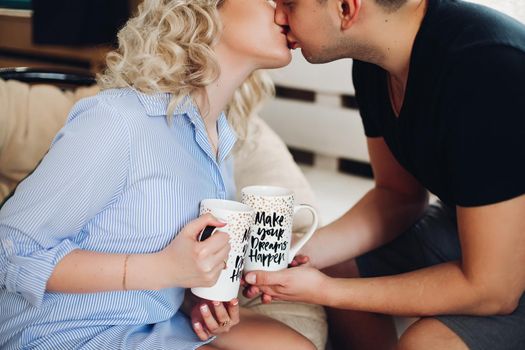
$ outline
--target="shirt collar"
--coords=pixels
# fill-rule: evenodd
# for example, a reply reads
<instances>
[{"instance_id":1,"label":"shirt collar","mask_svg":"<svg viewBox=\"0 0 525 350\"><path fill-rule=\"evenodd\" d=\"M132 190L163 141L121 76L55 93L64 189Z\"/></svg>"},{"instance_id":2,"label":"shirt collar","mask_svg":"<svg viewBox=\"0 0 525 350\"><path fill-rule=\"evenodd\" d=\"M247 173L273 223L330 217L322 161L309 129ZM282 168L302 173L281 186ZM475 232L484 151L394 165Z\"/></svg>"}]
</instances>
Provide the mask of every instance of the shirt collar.
<instances>
[{"instance_id":1,"label":"shirt collar","mask_svg":"<svg viewBox=\"0 0 525 350\"><path fill-rule=\"evenodd\" d=\"M218 139L218 148L219 152L217 156L214 156L211 145L208 139L208 136L204 122L195 106L193 105L194 110L189 110L185 113L195 127L195 137L196 141L204 152L214 161L221 164L230 154L237 140L237 136L231 127L224 112L221 113L217 121Z\"/></svg>"},{"instance_id":2,"label":"shirt collar","mask_svg":"<svg viewBox=\"0 0 525 350\"><path fill-rule=\"evenodd\" d=\"M237 141L237 136L227 120L227 118L224 112L222 112L218 120L219 149L218 160L219 162L223 162L228 156L231 152Z\"/></svg>"},{"instance_id":3,"label":"shirt collar","mask_svg":"<svg viewBox=\"0 0 525 350\"><path fill-rule=\"evenodd\" d=\"M167 109L172 97L172 93L165 93L161 92L148 94L135 90L138 98L146 113L149 117L167 116ZM187 113L187 107L185 106L187 103L191 104L191 109L196 109L189 95L184 97L175 108L174 115L179 115Z\"/></svg>"},{"instance_id":4,"label":"shirt collar","mask_svg":"<svg viewBox=\"0 0 525 350\"><path fill-rule=\"evenodd\" d=\"M213 156L208 139L204 122L197 107L190 96L186 95L177 105L174 112L174 116L185 115L194 126L196 131L195 138L200 147L215 161L221 162L225 160L232 150L237 140L237 136L228 123L226 115L222 112L217 121L218 134L219 140L219 153L217 159ZM145 110L146 114L151 117L166 116L169 103L172 97L171 93L159 93L147 94L137 91L136 92L139 100Z\"/></svg>"}]
</instances>

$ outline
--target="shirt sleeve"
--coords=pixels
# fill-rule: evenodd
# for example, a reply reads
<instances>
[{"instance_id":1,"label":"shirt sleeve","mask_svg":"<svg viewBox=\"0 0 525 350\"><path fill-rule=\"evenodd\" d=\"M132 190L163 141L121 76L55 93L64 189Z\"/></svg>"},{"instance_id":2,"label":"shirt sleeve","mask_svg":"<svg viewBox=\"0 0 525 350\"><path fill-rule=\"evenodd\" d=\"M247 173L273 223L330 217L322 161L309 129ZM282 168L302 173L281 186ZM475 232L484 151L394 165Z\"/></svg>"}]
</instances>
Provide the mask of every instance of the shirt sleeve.
<instances>
[{"instance_id":1,"label":"shirt sleeve","mask_svg":"<svg viewBox=\"0 0 525 350\"><path fill-rule=\"evenodd\" d=\"M30 303L37 307L41 306L48 280L57 263L66 255L78 247L88 234L82 230L86 223L115 199L121 191L127 180L129 164L129 133L125 124L115 110L97 96L80 102L73 108L66 125L57 135L48 153L33 173L18 186L13 196L5 203L0 212L0 287L21 295Z\"/></svg>"},{"instance_id":2,"label":"shirt sleeve","mask_svg":"<svg viewBox=\"0 0 525 350\"><path fill-rule=\"evenodd\" d=\"M370 70L371 64L355 60L354 59L352 69L352 76L356 97L356 99L363 124L366 137L379 137L383 136L378 123L379 118L383 117L378 115L378 103L373 103L371 102L378 98L378 91L373 91L373 84L375 81L375 74Z\"/></svg>"},{"instance_id":3,"label":"shirt sleeve","mask_svg":"<svg viewBox=\"0 0 525 350\"><path fill-rule=\"evenodd\" d=\"M495 46L494 47L470 49L453 63L453 68L448 75L448 83L445 87L443 106L447 106L450 124L446 153L450 164L449 181L456 205L469 207L492 204L513 198L525 193L525 101L523 94L525 87L525 53L511 47Z\"/></svg>"}]
</instances>

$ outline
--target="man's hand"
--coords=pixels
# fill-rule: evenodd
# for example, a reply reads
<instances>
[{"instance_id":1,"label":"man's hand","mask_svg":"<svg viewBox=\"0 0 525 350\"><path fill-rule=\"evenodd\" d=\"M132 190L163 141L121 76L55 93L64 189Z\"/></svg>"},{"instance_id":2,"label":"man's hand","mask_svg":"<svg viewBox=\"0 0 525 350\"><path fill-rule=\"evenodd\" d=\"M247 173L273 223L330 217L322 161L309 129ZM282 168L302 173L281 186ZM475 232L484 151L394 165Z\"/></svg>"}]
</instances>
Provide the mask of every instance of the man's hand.
<instances>
[{"instance_id":1,"label":"man's hand","mask_svg":"<svg viewBox=\"0 0 525 350\"><path fill-rule=\"evenodd\" d=\"M302 266L275 272L255 271L247 273L245 277L246 282L258 288L263 294L275 299L291 301L297 301L316 304L323 304L323 291L328 287L329 277L314 268Z\"/></svg>"},{"instance_id":2,"label":"man's hand","mask_svg":"<svg viewBox=\"0 0 525 350\"><path fill-rule=\"evenodd\" d=\"M310 266L309 261L310 263L310 259L308 256L302 255L296 255L290 264L289 267L306 266Z\"/></svg>"},{"instance_id":3,"label":"man's hand","mask_svg":"<svg viewBox=\"0 0 525 350\"><path fill-rule=\"evenodd\" d=\"M272 296L265 294L261 294L260 289L256 286L248 284L243 278L241 282L243 286L247 286L243 290L243 295L248 298L251 299L261 295L261 300L263 304L268 304L272 302ZM306 266L310 266L310 260L308 256L301 255L297 255L289 265L289 267Z\"/></svg>"}]
</instances>

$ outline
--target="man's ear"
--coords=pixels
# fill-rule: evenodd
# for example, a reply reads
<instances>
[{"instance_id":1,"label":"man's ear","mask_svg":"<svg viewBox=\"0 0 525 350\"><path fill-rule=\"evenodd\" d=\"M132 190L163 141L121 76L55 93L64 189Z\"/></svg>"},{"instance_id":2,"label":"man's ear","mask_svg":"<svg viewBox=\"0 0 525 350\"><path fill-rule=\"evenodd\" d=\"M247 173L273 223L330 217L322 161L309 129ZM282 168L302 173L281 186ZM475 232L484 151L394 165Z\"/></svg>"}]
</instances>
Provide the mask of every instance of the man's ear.
<instances>
[{"instance_id":1,"label":"man's ear","mask_svg":"<svg viewBox=\"0 0 525 350\"><path fill-rule=\"evenodd\" d=\"M341 30L345 30L351 27L356 21L362 5L361 0L338 0L338 11L341 23Z\"/></svg>"}]
</instances>

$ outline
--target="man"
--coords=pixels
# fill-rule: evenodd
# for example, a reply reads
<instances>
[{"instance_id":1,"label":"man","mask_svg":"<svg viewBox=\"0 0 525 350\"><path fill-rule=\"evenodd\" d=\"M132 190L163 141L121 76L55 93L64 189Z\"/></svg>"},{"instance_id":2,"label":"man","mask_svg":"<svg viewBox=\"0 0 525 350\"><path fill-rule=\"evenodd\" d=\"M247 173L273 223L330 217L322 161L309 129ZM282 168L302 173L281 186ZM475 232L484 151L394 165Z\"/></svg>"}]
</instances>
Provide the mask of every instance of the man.
<instances>
[{"instance_id":1,"label":"man","mask_svg":"<svg viewBox=\"0 0 525 350\"><path fill-rule=\"evenodd\" d=\"M331 308L332 328L345 333L347 344L358 344L350 336L361 336L355 329L367 327L373 336L359 342L362 348L437 349L525 349L525 154L525 27L517 21L488 8L458 0L277 0L276 22L287 28L290 47L299 48L310 63L322 63L341 58L354 58L353 78L375 177L375 187L339 220L321 229L302 251L312 264L272 273L258 272L246 274L246 281L253 285L245 293L251 297L262 290L266 299L275 298L323 304ZM390 320L361 312L394 315L423 316L404 333L398 343ZM441 201L428 207L427 191L434 193ZM355 278L350 267L356 262L361 278ZM318 270L330 266L329 273L342 278L329 277Z\"/></svg>"}]
</instances>

